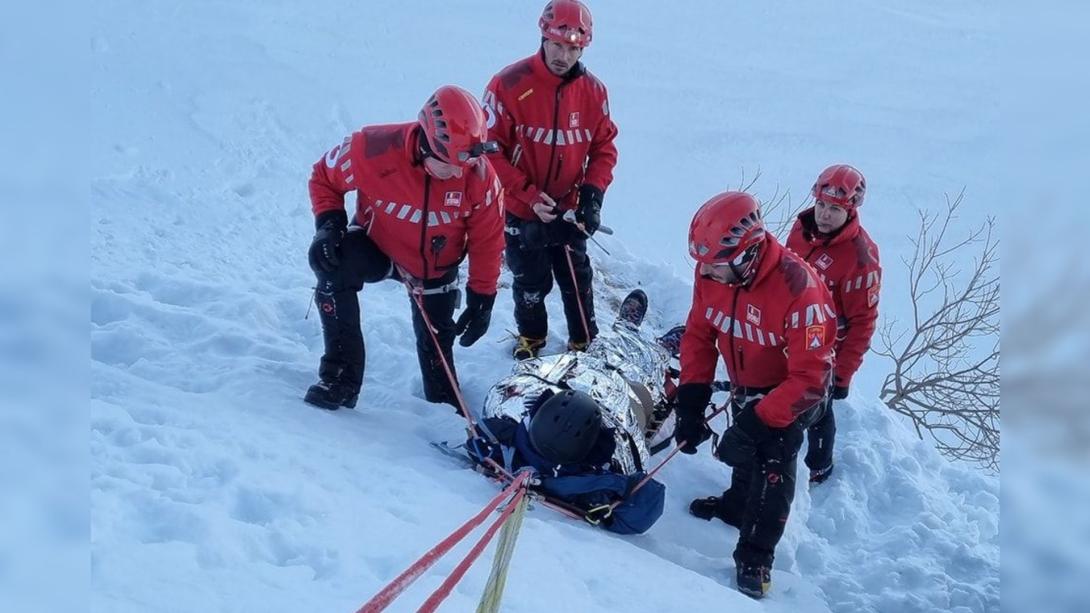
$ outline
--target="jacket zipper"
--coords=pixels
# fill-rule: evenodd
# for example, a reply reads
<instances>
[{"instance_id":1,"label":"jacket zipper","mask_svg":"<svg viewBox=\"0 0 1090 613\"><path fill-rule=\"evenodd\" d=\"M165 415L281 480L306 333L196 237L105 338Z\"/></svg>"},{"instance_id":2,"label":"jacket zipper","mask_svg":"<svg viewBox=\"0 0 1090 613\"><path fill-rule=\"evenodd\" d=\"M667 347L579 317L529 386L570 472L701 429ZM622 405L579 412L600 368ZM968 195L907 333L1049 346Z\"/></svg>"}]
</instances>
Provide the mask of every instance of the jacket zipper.
<instances>
[{"instance_id":1,"label":"jacket zipper","mask_svg":"<svg viewBox=\"0 0 1090 613\"><path fill-rule=\"evenodd\" d=\"M732 360L732 365L734 372L740 373L744 368L744 362L741 352L736 353L735 346L735 325L741 325L737 323L736 314L738 299L743 288L740 287L735 289L734 295L732 300L731 313L731 329L729 337L729 346ZM732 386L736 385L732 379Z\"/></svg>"},{"instance_id":2,"label":"jacket zipper","mask_svg":"<svg viewBox=\"0 0 1090 613\"><path fill-rule=\"evenodd\" d=\"M425 174L423 206L423 216L421 220L420 253L423 265L423 274L422 281L428 279L428 265L426 251L426 230L428 226L430 183L430 175Z\"/></svg>"},{"instance_id":3,"label":"jacket zipper","mask_svg":"<svg viewBox=\"0 0 1090 613\"><path fill-rule=\"evenodd\" d=\"M542 192L548 193L548 188L552 178L554 162L556 157L558 120L561 95L561 91L565 84L559 84L556 89L554 99L554 115L552 125L553 136L551 148L549 165L547 170L545 183L541 189Z\"/></svg>"}]
</instances>

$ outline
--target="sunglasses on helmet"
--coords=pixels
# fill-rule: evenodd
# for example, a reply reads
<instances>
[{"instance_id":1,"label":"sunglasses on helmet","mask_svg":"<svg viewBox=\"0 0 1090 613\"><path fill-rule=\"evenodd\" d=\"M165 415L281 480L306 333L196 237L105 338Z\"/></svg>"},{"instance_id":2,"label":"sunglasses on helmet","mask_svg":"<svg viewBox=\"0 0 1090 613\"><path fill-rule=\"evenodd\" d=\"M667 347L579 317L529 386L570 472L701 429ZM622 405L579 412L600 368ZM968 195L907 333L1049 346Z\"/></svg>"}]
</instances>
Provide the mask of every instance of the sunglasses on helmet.
<instances>
[{"instance_id":1,"label":"sunglasses on helmet","mask_svg":"<svg viewBox=\"0 0 1090 613\"><path fill-rule=\"evenodd\" d=\"M495 141L484 141L474 145L468 150L458 152L457 156L458 162L467 163L483 155L499 152L499 144Z\"/></svg>"}]
</instances>

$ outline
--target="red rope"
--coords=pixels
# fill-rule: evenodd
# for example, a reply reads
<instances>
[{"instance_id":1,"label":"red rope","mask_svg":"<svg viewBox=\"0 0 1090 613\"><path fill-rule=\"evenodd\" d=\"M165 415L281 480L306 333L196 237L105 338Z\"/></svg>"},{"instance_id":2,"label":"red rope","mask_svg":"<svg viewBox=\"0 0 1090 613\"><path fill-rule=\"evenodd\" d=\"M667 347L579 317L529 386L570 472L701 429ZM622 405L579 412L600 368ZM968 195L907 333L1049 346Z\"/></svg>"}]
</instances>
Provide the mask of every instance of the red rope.
<instances>
[{"instance_id":1,"label":"red rope","mask_svg":"<svg viewBox=\"0 0 1090 613\"><path fill-rule=\"evenodd\" d=\"M431 321L423 307L420 291L407 281L409 274L399 267L399 271L403 281L420 312L422 317L434 343L442 364L456 396L461 414L466 419L469 436L476 436L475 423L468 409L459 386L445 357ZM581 515L556 503L543 498L537 498L542 505L574 519L581 520ZM511 482L516 478L500 465L488 458L488 461L492 466L506 482ZM569 256L569 267L572 272L574 281L574 272ZM580 309L582 314L581 302Z\"/></svg>"},{"instance_id":2,"label":"red rope","mask_svg":"<svg viewBox=\"0 0 1090 613\"><path fill-rule=\"evenodd\" d=\"M674 448L667 457L662 460L658 465L646 474L628 494L630 496L641 488L679 452L686 443L684 440L676 444ZM709 422L720 413L725 410L729 402L717 409L705 419L705 423ZM621 499L614 502L610 505L610 509L616 509L625 499Z\"/></svg>"},{"instance_id":3,"label":"red rope","mask_svg":"<svg viewBox=\"0 0 1090 613\"><path fill-rule=\"evenodd\" d=\"M422 574L459 542L472 530L481 524L488 515L508 496L516 489L520 489L516 497L523 495L521 489L529 473L521 473L510 484L487 504L480 512L454 531L436 546L427 552L360 608L356 613L377 613L382 611Z\"/></svg>"},{"instance_id":4,"label":"red rope","mask_svg":"<svg viewBox=\"0 0 1090 613\"><path fill-rule=\"evenodd\" d=\"M465 400L437 336L433 325L424 307L422 297L422 290L415 287L407 280L408 274L402 268L398 267L404 284L417 307L432 339L442 365L455 396L459 410L468 423L467 428L471 436L475 436L475 422L468 410Z\"/></svg>"},{"instance_id":5,"label":"red rope","mask_svg":"<svg viewBox=\"0 0 1090 613\"><path fill-rule=\"evenodd\" d=\"M583 520L584 516L579 510L547 498L542 493L536 493L531 496L535 501L539 502L544 506L553 510L572 519L579 520ZM502 482L509 482L514 479L510 472L491 458L484 458L485 463L498 473L492 478Z\"/></svg>"},{"instance_id":6,"label":"red rope","mask_svg":"<svg viewBox=\"0 0 1090 613\"><path fill-rule=\"evenodd\" d=\"M583 305L581 298L581 293L574 269L574 265L571 256L571 247L566 244L564 246L566 258L574 289L581 320L585 334L585 340L588 344L591 340L591 337L585 311Z\"/></svg>"},{"instance_id":7,"label":"red rope","mask_svg":"<svg viewBox=\"0 0 1090 613\"><path fill-rule=\"evenodd\" d=\"M424 603L418 610L418 613L432 613L448 595L480 555L484 548L491 540L500 527L506 522L508 518L517 507L522 498L526 493L525 489L520 489L513 497L499 516L476 543L467 555L455 568L439 587Z\"/></svg>"}]
</instances>

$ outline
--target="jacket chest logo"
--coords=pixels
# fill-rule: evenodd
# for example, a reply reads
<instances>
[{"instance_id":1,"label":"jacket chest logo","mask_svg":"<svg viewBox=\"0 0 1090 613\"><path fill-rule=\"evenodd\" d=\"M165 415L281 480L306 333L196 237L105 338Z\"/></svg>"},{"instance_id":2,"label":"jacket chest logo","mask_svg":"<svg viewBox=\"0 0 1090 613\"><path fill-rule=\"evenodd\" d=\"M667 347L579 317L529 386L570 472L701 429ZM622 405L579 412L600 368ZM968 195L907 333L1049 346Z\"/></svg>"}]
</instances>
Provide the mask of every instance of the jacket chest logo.
<instances>
[{"instance_id":1,"label":"jacket chest logo","mask_svg":"<svg viewBox=\"0 0 1090 613\"><path fill-rule=\"evenodd\" d=\"M811 325L806 327L806 342L808 350L815 350L821 348L825 343L825 333L823 325L818 324L816 325Z\"/></svg>"},{"instance_id":2,"label":"jacket chest logo","mask_svg":"<svg viewBox=\"0 0 1090 613\"><path fill-rule=\"evenodd\" d=\"M445 193L444 201L444 205L454 207L460 207L462 202L462 191L449 191Z\"/></svg>"},{"instance_id":3,"label":"jacket chest logo","mask_svg":"<svg viewBox=\"0 0 1090 613\"><path fill-rule=\"evenodd\" d=\"M816 261L815 263L817 267L824 271L829 269L832 265L834 261L827 253L823 253Z\"/></svg>"},{"instance_id":4,"label":"jacket chest logo","mask_svg":"<svg viewBox=\"0 0 1090 613\"><path fill-rule=\"evenodd\" d=\"M578 128L580 125L580 112L573 112L569 114L569 128Z\"/></svg>"},{"instance_id":5,"label":"jacket chest logo","mask_svg":"<svg viewBox=\"0 0 1090 613\"><path fill-rule=\"evenodd\" d=\"M760 325L761 321L761 312L759 308L752 304L747 304L747 321L748 321L755 325Z\"/></svg>"}]
</instances>

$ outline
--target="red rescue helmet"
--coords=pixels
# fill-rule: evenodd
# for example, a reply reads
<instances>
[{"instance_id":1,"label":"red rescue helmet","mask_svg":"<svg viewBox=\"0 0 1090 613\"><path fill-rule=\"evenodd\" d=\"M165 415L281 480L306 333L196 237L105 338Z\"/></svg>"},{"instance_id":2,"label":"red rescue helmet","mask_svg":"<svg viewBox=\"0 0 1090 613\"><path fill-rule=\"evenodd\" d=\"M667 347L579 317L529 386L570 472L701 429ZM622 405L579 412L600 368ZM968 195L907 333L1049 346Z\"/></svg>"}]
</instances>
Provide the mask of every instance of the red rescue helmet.
<instances>
[{"instance_id":1,"label":"red rescue helmet","mask_svg":"<svg viewBox=\"0 0 1090 613\"><path fill-rule=\"evenodd\" d=\"M766 234L758 200L752 195L742 192L724 192L713 197L704 204L693 217L689 232L689 251L691 256L700 263L710 265L729 265L740 283L748 283L756 269L756 263L760 245L764 242Z\"/></svg>"},{"instance_id":2,"label":"red rescue helmet","mask_svg":"<svg viewBox=\"0 0 1090 613\"><path fill-rule=\"evenodd\" d=\"M592 18L589 9L581 2L577 0L551 0L545 7L539 21L542 36L549 40L572 45L582 48L589 46L592 39Z\"/></svg>"},{"instance_id":3,"label":"red rescue helmet","mask_svg":"<svg viewBox=\"0 0 1090 613\"><path fill-rule=\"evenodd\" d=\"M865 178L860 171L852 166L844 164L838 164L826 168L819 176L812 188L812 194L814 198L828 204L839 206L851 211L863 204L866 188Z\"/></svg>"},{"instance_id":4,"label":"red rescue helmet","mask_svg":"<svg viewBox=\"0 0 1090 613\"><path fill-rule=\"evenodd\" d=\"M445 85L436 90L419 113L418 120L424 134L428 153L444 162L460 166L467 166L483 154L498 150L495 143L487 140L486 116L477 99L467 91L457 86Z\"/></svg>"}]
</instances>

